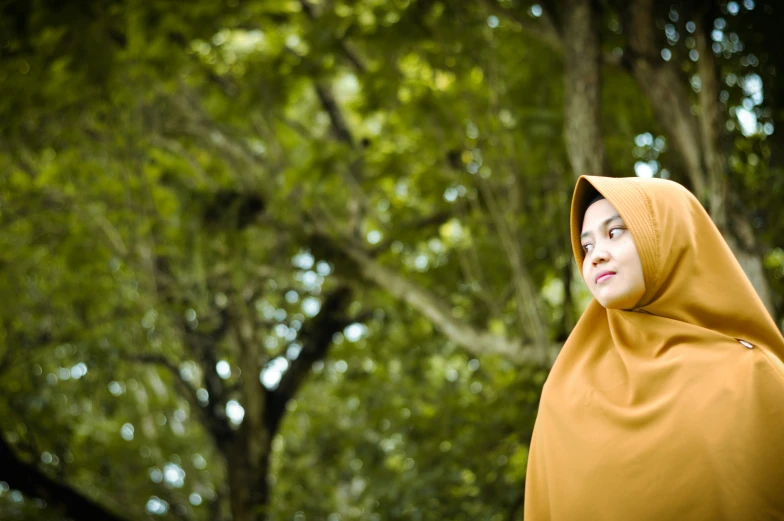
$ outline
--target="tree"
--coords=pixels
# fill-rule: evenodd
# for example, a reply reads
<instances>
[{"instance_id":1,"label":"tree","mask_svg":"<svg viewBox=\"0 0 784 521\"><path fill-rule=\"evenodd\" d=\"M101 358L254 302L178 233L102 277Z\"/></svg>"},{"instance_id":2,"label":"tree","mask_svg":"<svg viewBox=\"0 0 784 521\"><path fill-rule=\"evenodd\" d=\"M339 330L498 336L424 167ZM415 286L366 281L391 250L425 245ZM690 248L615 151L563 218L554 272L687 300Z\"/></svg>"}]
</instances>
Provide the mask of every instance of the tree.
<instances>
[{"instance_id":1,"label":"tree","mask_svg":"<svg viewBox=\"0 0 784 521\"><path fill-rule=\"evenodd\" d=\"M571 262L567 219L574 176L585 173L670 175L694 190L712 214L778 318L781 312L780 290L784 264L778 222L781 169L773 144L779 109L773 4L702 3L662 7L646 1L615 4L577 0L558 2L259 2L131 3L115 0L84 9L75 5L6 3L1 13L0 73L6 94L0 103L0 267L0 292L8 304L0 309L1 437L0 512L22 518L87 517L86 508L128 520L163 515L186 519L519 518L527 450L538 394L549 367L588 297ZM743 126L748 114L756 114L757 127Z\"/></svg>"}]
</instances>

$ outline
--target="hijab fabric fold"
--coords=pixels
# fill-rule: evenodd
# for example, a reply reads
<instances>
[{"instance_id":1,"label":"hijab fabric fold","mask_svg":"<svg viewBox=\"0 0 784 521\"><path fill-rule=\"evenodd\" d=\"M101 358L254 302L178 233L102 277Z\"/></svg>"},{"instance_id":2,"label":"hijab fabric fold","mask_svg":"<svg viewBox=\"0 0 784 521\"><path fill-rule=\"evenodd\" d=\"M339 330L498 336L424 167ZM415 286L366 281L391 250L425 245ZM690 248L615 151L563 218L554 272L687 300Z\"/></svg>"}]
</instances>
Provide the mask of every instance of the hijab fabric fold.
<instances>
[{"instance_id":1,"label":"hijab fabric fold","mask_svg":"<svg viewBox=\"0 0 784 521\"><path fill-rule=\"evenodd\" d=\"M589 201L599 193L615 207L631 233L641 258L646 292L633 310L606 309L593 299L560 352L544 386L529 454L525 502L525 521L757 520L784 519L784 339L712 221L695 197L681 185L667 180L584 176L578 180L571 207L571 240L578 267L583 263L580 236L583 216Z\"/></svg>"}]
</instances>

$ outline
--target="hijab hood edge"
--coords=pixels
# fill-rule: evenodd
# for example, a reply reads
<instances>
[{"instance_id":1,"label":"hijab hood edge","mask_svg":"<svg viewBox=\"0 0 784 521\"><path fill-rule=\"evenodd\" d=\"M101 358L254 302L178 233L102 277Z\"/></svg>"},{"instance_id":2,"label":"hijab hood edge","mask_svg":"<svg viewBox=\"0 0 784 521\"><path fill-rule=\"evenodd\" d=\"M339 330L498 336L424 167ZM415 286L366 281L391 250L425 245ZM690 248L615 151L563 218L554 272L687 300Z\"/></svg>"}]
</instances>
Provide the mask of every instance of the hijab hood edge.
<instances>
[{"instance_id":1,"label":"hijab hood edge","mask_svg":"<svg viewBox=\"0 0 784 521\"><path fill-rule=\"evenodd\" d=\"M650 295L657 286L661 263L659 232L653 217L653 207L649 196L636 182L637 178L616 178L582 175L577 181L573 195L570 213L570 232L573 254L581 272L584 258L580 236L584 215L593 190L607 199L618 212L632 234L641 260L646 288L646 293L641 302L647 301Z\"/></svg>"}]
</instances>

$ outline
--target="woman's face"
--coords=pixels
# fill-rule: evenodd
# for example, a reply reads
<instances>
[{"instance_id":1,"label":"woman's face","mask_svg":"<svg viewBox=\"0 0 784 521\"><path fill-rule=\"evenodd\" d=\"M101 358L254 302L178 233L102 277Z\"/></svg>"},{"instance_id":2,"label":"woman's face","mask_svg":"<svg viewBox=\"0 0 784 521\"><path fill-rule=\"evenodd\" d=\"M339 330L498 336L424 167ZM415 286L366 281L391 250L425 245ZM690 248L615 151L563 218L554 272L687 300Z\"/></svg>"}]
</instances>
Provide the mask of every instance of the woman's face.
<instances>
[{"instance_id":1,"label":"woman's face","mask_svg":"<svg viewBox=\"0 0 784 521\"><path fill-rule=\"evenodd\" d=\"M602 306L611 309L631 309L638 303L645 291L644 279L641 261L631 234L616 210L606 199L602 199L589 206L585 213L581 235L581 242L585 257L582 268L582 275L591 293Z\"/></svg>"}]
</instances>

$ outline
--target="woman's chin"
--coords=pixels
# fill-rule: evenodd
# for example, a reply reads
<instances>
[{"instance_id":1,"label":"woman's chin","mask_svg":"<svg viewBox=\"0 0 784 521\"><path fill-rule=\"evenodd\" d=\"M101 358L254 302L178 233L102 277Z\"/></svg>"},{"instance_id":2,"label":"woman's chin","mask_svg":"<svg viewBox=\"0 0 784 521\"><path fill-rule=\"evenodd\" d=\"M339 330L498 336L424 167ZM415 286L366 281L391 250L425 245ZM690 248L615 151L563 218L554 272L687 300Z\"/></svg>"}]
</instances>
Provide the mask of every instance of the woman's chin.
<instances>
[{"instance_id":1,"label":"woman's chin","mask_svg":"<svg viewBox=\"0 0 784 521\"><path fill-rule=\"evenodd\" d=\"M595 297L599 304L608 309L628 309L633 305L627 297L610 294L600 294L595 296Z\"/></svg>"},{"instance_id":2,"label":"woman's chin","mask_svg":"<svg viewBox=\"0 0 784 521\"><path fill-rule=\"evenodd\" d=\"M628 310L635 308L642 297L642 294L638 295L625 295L621 296L615 295L595 295L596 300L604 307L607 309Z\"/></svg>"}]
</instances>

